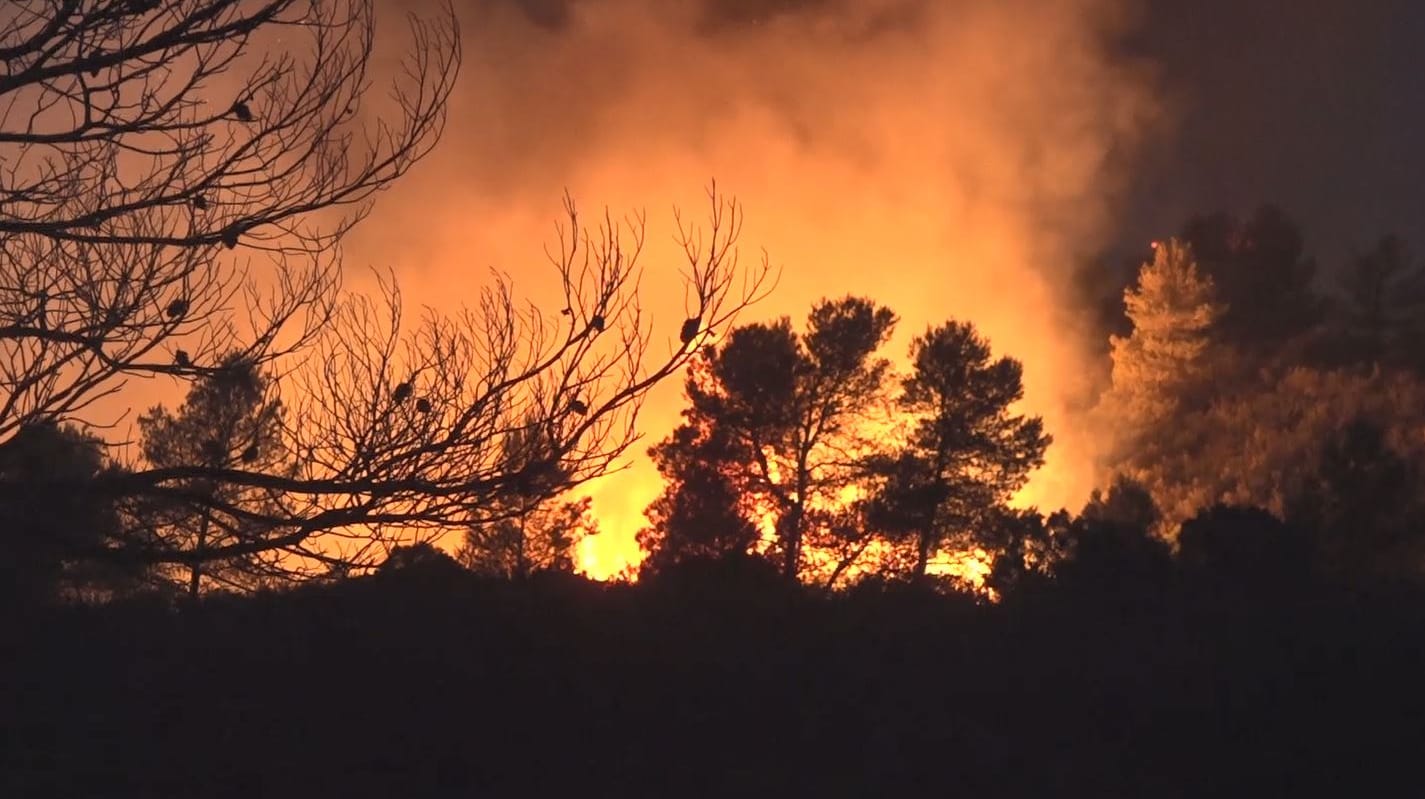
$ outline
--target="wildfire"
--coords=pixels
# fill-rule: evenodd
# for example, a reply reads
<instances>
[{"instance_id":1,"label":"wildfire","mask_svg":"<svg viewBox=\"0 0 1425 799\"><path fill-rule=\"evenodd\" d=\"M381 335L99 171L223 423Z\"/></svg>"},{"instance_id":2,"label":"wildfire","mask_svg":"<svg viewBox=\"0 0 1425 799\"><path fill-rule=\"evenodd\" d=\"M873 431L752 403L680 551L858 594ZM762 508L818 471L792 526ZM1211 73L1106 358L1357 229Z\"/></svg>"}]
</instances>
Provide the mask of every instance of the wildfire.
<instances>
[{"instance_id":1,"label":"wildfire","mask_svg":"<svg viewBox=\"0 0 1425 799\"><path fill-rule=\"evenodd\" d=\"M813 4L738 31L707 34L703 4L678 0L571 3L568 24L551 34L511 11L490 12L466 27L468 51L490 55L466 64L445 142L379 202L376 215L347 242L348 261L397 265L407 301L449 309L473 294L489 265L509 271L530 301L557 303L540 255L566 189L589 211L607 203L615 215L647 208L649 228L641 302L656 346L677 348L686 312L672 244L670 206L697 209L710 176L741 200L747 212L741 243L749 255L763 247L784 271L774 296L751 310L756 318L800 317L818 297L856 294L890 306L902 318L888 354L900 356L911 336L949 317L973 321L999 351L1025 364L1025 412L1041 415L1054 439L1048 460L1015 501L1048 510L1077 504L1087 495L1097 454L1076 413L1095 375L1068 286L1073 257L1095 245L1112 208L1108 153L1118 163L1156 114L1148 85L1118 65L1105 44L1118 21L1092 0L1033 6L989 0L960 3L917 2L916 26L886 26L874 3ZM677 424L682 387L673 379L650 395L638 423L646 438L629 454L623 471L587 486L603 532L579 546L580 568L594 578L616 576L641 557L633 536L645 523L643 512L660 490L659 477L641 451Z\"/></svg>"}]
</instances>

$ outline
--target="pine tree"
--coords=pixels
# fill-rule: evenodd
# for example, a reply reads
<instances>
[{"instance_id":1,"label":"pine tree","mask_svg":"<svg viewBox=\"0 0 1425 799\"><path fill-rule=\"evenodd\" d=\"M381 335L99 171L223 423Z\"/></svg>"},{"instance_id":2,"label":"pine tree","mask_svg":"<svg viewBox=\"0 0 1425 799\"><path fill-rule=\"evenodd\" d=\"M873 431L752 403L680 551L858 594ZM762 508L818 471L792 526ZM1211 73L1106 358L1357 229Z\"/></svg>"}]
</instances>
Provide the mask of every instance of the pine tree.
<instances>
[{"instance_id":1,"label":"pine tree","mask_svg":"<svg viewBox=\"0 0 1425 799\"><path fill-rule=\"evenodd\" d=\"M664 491L646 511L650 525L638 533L638 544L648 555L641 568L644 573L656 574L683 562L699 560L716 560L753 553L759 543L759 533L736 482L736 469L731 467L751 456L746 449L729 440L723 430L712 424L697 426L685 423L668 439L649 450L658 469L668 482Z\"/></svg>"},{"instance_id":2,"label":"pine tree","mask_svg":"<svg viewBox=\"0 0 1425 799\"><path fill-rule=\"evenodd\" d=\"M1125 423L1140 433L1166 422L1187 398L1205 382L1210 372L1209 362L1213 328L1226 309L1216 299L1213 281L1199 272L1189 246L1175 239L1157 244L1153 261L1142 266L1136 284L1124 291L1124 301L1133 329L1129 336L1111 336L1112 386L1106 407L1116 425Z\"/></svg>"},{"instance_id":3,"label":"pine tree","mask_svg":"<svg viewBox=\"0 0 1425 799\"><path fill-rule=\"evenodd\" d=\"M1407 366L1418 370L1422 365L1418 344L1421 333L1425 331L1425 266L1415 264L1405 241L1394 235L1384 237L1370 250L1354 257L1339 279L1345 302L1343 328L1337 344L1345 349L1343 361L1353 364Z\"/></svg>"},{"instance_id":4,"label":"pine tree","mask_svg":"<svg viewBox=\"0 0 1425 799\"><path fill-rule=\"evenodd\" d=\"M507 578L523 578L539 572L573 572L575 567L575 550L582 538L598 534L598 524L592 513L590 499L586 497L578 500L553 503L524 503L516 506L510 517L473 527L466 531L463 542L454 559L464 567L482 575Z\"/></svg>"},{"instance_id":5,"label":"pine tree","mask_svg":"<svg viewBox=\"0 0 1425 799\"><path fill-rule=\"evenodd\" d=\"M915 577L923 577L932 557L948 542L964 547L995 542L984 540L1009 513L1008 502L1034 469L1042 465L1051 437L1044 432L1041 418L1012 414L1011 407L1023 397L1021 364L1008 357L993 359L988 342L969 323L948 322L916 338L912 345L913 370L903 381L899 405L916 420L908 441L899 453L880 459L883 487L870 503L868 517L877 530L893 538L913 542L915 550L910 570Z\"/></svg>"},{"instance_id":6,"label":"pine tree","mask_svg":"<svg viewBox=\"0 0 1425 799\"><path fill-rule=\"evenodd\" d=\"M119 471L106 456L104 442L76 426L45 420L23 425L17 434L0 446L0 606L8 600L25 601L52 600L63 594L74 596L110 595L137 586L144 575L142 565L103 557L120 532L122 522L113 497L94 490L99 482Z\"/></svg>"},{"instance_id":7,"label":"pine tree","mask_svg":"<svg viewBox=\"0 0 1425 799\"><path fill-rule=\"evenodd\" d=\"M248 588L263 582L272 571L272 559L284 557L281 551L261 555L245 552L246 547L277 531L245 515L242 511L264 511L285 500L276 492L224 483L219 475L224 469L290 475L297 470L283 439L283 407L280 400L268 396L268 378L240 353L224 356L217 368L199 378L175 413L158 406L139 418L142 453L153 468L204 467L208 475L187 479L169 501L155 502L144 510L155 536L166 549L190 553L193 557L184 577L185 590L191 597L212 586ZM238 552L229 558L216 554L231 548ZM192 494L193 502L184 501L184 493Z\"/></svg>"},{"instance_id":8,"label":"pine tree","mask_svg":"<svg viewBox=\"0 0 1425 799\"><path fill-rule=\"evenodd\" d=\"M788 581L802 578L809 542L832 552L829 572L839 573L840 562L860 551L848 538L841 494L859 480L861 468L853 453L866 446L861 427L882 394L889 363L875 354L888 338L896 320L893 312L866 299L848 297L818 302L811 310L804 335L794 332L789 319L735 328L722 346L713 349L685 385L689 402L682 426L653 453L670 485L655 511L655 523L672 525L643 536L649 543L694 551L732 551L741 546L749 529L740 521L763 513L773 521L777 567ZM682 494L692 484L743 498L733 515L721 510L703 522L686 515L713 509ZM687 547L672 538L680 531L731 537Z\"/></svg>"}]
</instances>

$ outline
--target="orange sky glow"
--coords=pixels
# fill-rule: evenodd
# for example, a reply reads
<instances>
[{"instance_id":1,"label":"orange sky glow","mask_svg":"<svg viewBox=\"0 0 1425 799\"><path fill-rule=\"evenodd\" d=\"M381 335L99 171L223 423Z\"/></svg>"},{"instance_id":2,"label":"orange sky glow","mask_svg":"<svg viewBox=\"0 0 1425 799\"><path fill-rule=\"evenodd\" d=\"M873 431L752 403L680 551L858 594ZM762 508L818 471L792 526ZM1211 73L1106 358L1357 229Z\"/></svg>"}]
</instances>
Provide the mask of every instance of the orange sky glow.
<instances>
[{"instance_id":1,"label":"orange sky glow","mask_svg":"<svg viewBox=\"0 0 1425 799\"><path fill-rule=\"evenodd\" d=\"M501 3L461 9L466 58L446 137L431 157L389 193L345 247L353 286L367 265L396 268L407 301L448 308L471 296L494 266L512 273L519 290L536 299L552 278L542 257L567 188L584 211L648 211L644 301L670 342L682 317L671 209L677 205L693 216L705 207L709 180L744 204L743 258L755 260L763 248L782 273L778 289L742 320L803 316L820 296L865 295L892 307L902 318L889 354L902 359L910 336L950 317L972 320L997 349L1025 362L1026 411L1042 415L1056 442L1020 501L1047 509L1080 505L1093 484L1095 453L1077 417L1090 399L1099 366L1089 358L1085 316L1070 304L1066 287L1074 258L1100 243L1124 158L1156 116L1147 76L1104 55L1103 40L1131 20L1116 3L1097 0L840 3L731 30L708 32L690 2L615 0L576 5L564 31L541 30ZM643 452L677 423L682 382L671 380L653 392L640 421L645 438L630 454L628 469L588 485L603 532L580 547L579 564L592 577L611 577L639 558L634 536L661 483Z\"/></svg>"},{"instance_id":2,"label":"orange sky glow","mask_svg":"<svg viewBox=\"0 0 1425 799\"><path fill-rule=\"evenodd\" d=\"M569 23L557 32L534 25L507 3L459 4L465 57L445 136L431 156L386 194L344 245L348 289L371 289L371 269L394 269L412 319L420 305L447 311L474 301L492 266L510 273L521 295L538 303L555 277L544 256L567 190L586 214L648 212L642 295L661 341L675 342L683 312L672 208L700 219L710 181L743 204L742 258L755 263L764 249L781 276L776 292L742 316L743 322L789 315L797 323L821 296L862 295L892 307L901 319L887 355L903 361L910 337L948 318L972 320L1000 352L1025 363L1025 412L1042 415L1056 442L1019 502L1046 510L1080 506L1094 483L1096 456L1084 416L1102 376L1085 309L1075 308L1068 287L1075 260L1101 244L1125 166L1159 115L1149 74L1106 55L1105 41L1134 20L1116 0L833 0L751 25L710 28L691 0L609 0L572 4ZM655 388L641 415L642 440L627 454L625 469L587 485L602 531L578 549L579 568L597 579L618 575L640 558L634 537L661 482L644 452L675 425L682 402L681 376ZM398 30L402 5L377 11L382 25ZM378 39L387 66L405 39ZM382 98L372 91L369 113L380 114Z\"/></svg>"}]
</instances>

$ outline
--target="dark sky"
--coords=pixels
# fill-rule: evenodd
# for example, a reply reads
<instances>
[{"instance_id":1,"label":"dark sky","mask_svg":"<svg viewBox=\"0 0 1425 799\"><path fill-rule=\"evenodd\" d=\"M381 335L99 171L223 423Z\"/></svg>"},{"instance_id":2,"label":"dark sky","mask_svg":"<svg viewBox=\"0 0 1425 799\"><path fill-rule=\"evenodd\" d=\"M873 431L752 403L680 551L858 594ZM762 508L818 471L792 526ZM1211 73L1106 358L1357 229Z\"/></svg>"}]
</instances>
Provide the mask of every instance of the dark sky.
<instances>
[{"instance_id":1,"label":"dark sky","mask_svg":"<svg viewBox=\"0 0 1425 799\"><path fill-rule=\"evenodd\" d=\"M1148 0L1147 23L1130 48L1160 65L1162 80L1176 114L1174 133L1142 168L1138 188L1126 217L1127 229L1173 227L1188 211L1220 209L1243 212L1264 201L1277 202L1302 223L1311 249L1329 265L1354 246L1362 247L1378 235L1395 230L1411 238L1417 252L1425 251L1425 160L1419 156L1425 139L1425 59L1418 54L1425 41L1425 3L1412 0Z\"/></svg>"},{"instance_id":2,"label":"dark sky","mask_svg":"<svg viewBox=\"0 0 1425 799\"><path fill-rule=\"evenodd\" d=\"M1425 1L1402 0L1126 0L1140 5L1143 23L1131 41L1123 42L1125 57L1140 57L1155 64L1175 119L1137 170L1139 178L1121 219L1124 246L1171 232L1193 211L1225 210L1246 214L1263 201L1279 204L1302 223L1311 249L1328 265L1386 232L1401 232L1425 252L1425 160L1416 155L1425 137L1425 59L1416 54L1425 43ZM755 19L826 5L836 0L707 0L709 29L746 24ZM559 28L570 0L513 0L542 25Z\"/></svg>"}]
</instances>

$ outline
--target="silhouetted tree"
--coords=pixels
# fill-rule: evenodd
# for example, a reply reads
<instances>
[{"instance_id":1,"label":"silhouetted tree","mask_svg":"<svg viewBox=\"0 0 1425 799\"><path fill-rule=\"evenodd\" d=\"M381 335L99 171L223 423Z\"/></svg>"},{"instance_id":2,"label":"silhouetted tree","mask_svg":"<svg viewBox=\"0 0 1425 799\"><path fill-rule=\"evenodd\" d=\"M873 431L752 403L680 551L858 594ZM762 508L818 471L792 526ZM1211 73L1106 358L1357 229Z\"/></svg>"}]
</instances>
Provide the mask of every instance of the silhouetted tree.
<instances>
[{"instance_id":1,"label":"silhouetted tree","mask_svg":"<svg viewBox=\"0 0 1425 799\"><path fill-rule=\"evenodd\" d=\"M138 419L144 462L154 469L192 469L194 476L172 481L167 489L135 507L134 524L143 526L143 536L183 565L182 581L189 596L196 596L206 585L227 588L249 588L279 576L309 568L313 557L325 557L296 545L268 548L261 545L265 538L283 532L270 521L286 513L282 492L226 481L223 474L240 470L290 479L298 474L299 466L288 447L284 431L284 406L272 393L271 379L246 355L235 351L222 357L215 368L200 375L175 413L157 406ZM212 554L239 545L243 553L226 558Z\"/></svg>"},{"instance_id":2,"label":"silhouetted tree","mask_svg":"<svg viewBox=\"0 0 1425 799\"><path fill-rule=\"evenodd\" d=\"M1121 528L1140 529L1150 529L1159 521L1160 513L1151 495L1144 486L1124 476L1118 475L1106 491L1095 489L1080 514L1081 519L1091 523Z\"/></svg>"},{"instance_id":3,"label":"silhouetted tree","mask_svg":"<svg viewBox=\"0 0 1425 799\"><path fill-rule=\"evenodd\" d=\"M461 55L453 15L434 20L411 17L413 48L399 70L391 116L371 124L361 122L373 60L373 6L363 0L171 0L167 2L19 0L0 17L0 51L7 68L0 80L0 156L5 162L4 200L0 206L0 386L0 439L34 419L75 417L132 378L213 368L226 350L238 348L259 363L308 346L329 317L341 271L339 241L367 212L373 196L399 178L436 143ZM263 271L248 279L252 261Z\"/></svg>"},{"instance_id":4,"label":"silhouetted tree","mask_svg":"<svg viewBox=\"0 0 1425 799\"><path fill-rule=\"evenodd\" d=\"M20 600L53 600L66 596L102 595L136 587L143 576L141 564L107 557L121 530L121 516L112 498L97 489L98 479L117 468L107 460L102 441L73 426L44 421L27 424L0 447L0 537L0 604Z\"/></svg>"},{"instance_id":5,"label":"silhouetted tree","mask_svg":"<svg viewBox=\"0 0 1425 799\"><path fill-rule=\"evenodd\" d=\"M1221 341L1250 356L1276 358L1283 344L1309 330L1321 317L1322 303L1313 286L1316 264L1303 256L1303 239L1297 224L1277 207L1265 204L1244 221L1222 212L1193 218L1184 226L1181 238L1190 248L1204 276L1210 278L1225 308L1217 331Z\"/></svg>"},{"instance_id":6,"label":"silhouetted tree","mask_svg":"<svg viewBox=\"0 0 1425 799\"><path fill-rule=\"evenodd\" d=\"M256 365L311 347L331 317L341 272L339 241L368 212L373 196L403 175L438 140L459 61L459 44L452 13L438 20L410 17L413 48L398 70L391 116L363 124L361 113L373 62L373 5L362 0L233 2L229 0L122 1L21 0L0 13L0 49L7 68L0 80L0 159L6 162L5 200L0 205L0 441L44 420L85 419L99 400L122 391L130 378L166 374L202 380L222 378L224 353L235 348ZM167 506L192 503L197 482L234 483L208 456L177 467L102 472L95 489L121 505ZM125 557L190 566L202 549L128 530ZM205 550L220 561L254 555L256 544L248 540L242 553ZM56 474L50 492L74 490L72 475ZM275 490L248 482L243 492ZM241 471L258 475L251 457Z\"/></svg>"},{"instance_id":7,"label":"silhouetted tree","mask_svg":"<svg viewBox=\"0 0 1425 799\"><path fill-rule=\"evenodd\" d=\"M1079 516L1059 532L1064 540L1064 556L1054 567L1055 579L1072 591L1089 595L1126 597L1160 591L1173 570L1171 547L1153 532L1158 525L1159 515L1149 491L1130 479L1119 475L1106 492L1095 491Z\"/></svg>"},{"instance_id":8,"label":"silhouetted tree","mask_svg":"<svg viewBox=\"0 0 1425 799\"><path fill-rule=\"evenodd\" d=\"M1268 591L1285 587L1291 583L1305 581L1312 567L1312 549L1309 537L1260 507L1230 506L1219 504L1205 510L1183 524L1177 540L1179 559L1196 579L1214 582L1225 582L1244 588Z\"/></svg>"},{"instance_id":9,"label":"silhouetted tree","mask_svg":"<svg viewBox=\"0 0 1425 799\"><path fill-rule=\"evenodd\" d=\"M1425 362L1425 356L1420 351L1420 336L1425 333L1425 268L1414 263L1406 243L1397 236L1385 236L1369 251L1355 255L1339 277L1344 301L1340 331L1333 344L1343 365L1407 366L1418 370Z\"/></svg>"},{"instance_id":10,"label":"silhouetted tree","mask_svg":"<svg viewBox=\"0 0 1425 799\"><path fill-rule=\"evenodd\" d=\"M657 342L636 292L645 219L584 225L570 200L549 257L563 295L563 313L549 315L518 300L507 276L496 274L469 309L402 328L400 294L393 279L380 280L377 298L339 293L341 239L370 209L371 200L430 150L440 136L460 54L452 8L435 21L411 16L412 55L396 63L389 118L369 119L362 106L374 67L374 5L364 0L181 0L165 3L28 0L0 18L6 73L0 80L0 155L8 175L0 211L0 442L33 419L84 419L98 400L121 391L128 377L161 374L196 379L222 371L224 354L234 349L257 367L275 363L289 407L285 442L302 467L297 472L256 469L262 450L232 463L206 458L103 475L103 490L131 507L172 507L176 497L197 519L241 515L244 523L223 543L147 539L134 555L191 572L198 561L288 563L300 551L302 573L345 573L375 566L394 542L412 543L506 518L512 490L547 500L604 471L635 439L635 419L648 390L686 364L702 338L715 335L760 294L770 268L737 266L741 207L710 190L710 226L701 231L674 214L686 261L686 322ZM541 465L510 458L504 439L522 434L533 418L552 448ZM237 510L198 485L216 485L271 501Z\"/></svg>"},{"instance_id":11,"label":"silhouetted tree","mask_svg":"<svg viewBox=\"0 0 1425 799\"><path fill-rule=\"evenodd\" d=\"M913 370L903 381L898 406L915 420L907 443L901 451L879 459L878 469L884 480L870 506L869 517L873 528L891 537L913 542L915 555L909 570L916 577L924 576L931 557L943 546L965 548L980 543L999 515L1008 513L1007 502L1026 482L1031 471L1042 465L1051 437L1044 432L1041 418L1012 414L1010 408L1023 397L1022 365L1008 356L993 360L989 345L970 323L948 322L917 337L911 347Z\"/></svg>"},{"instance_id":12,"label":"silhouetted tree","mask_svg":"<svg viewBox=\"0 0 1425 799\"><path fill-rule=\"evenodd\" d=\"M487 528L517 515L511 496L524 508L552 500L606 471L638 437L636 423L644 400L654 385L682 370L699 350L670 336L660 352L636 291L644 229L641 217L620 225L606 216L596 228L585 228L571 199L557 247L549 251L565 303L557 314L521 304L506 277L480 292L477 306L452 316L429 313L410 331L403 330L398 293L390 288L384 305L356 296L341 306L304 367L294 374L292 447L302 454L303 472L293 480L253 479L253 484L274 485L293 499L292 512L275 521L287 530L281 541L313 550L329 544L343 547L342 561L368 567L392 544L437 540L448 533ZM689 311L700 320L699 337L717 335L750 303L762 296L771 272L766 260L752 269L739 266L736 242L742 224L741 207L712 189L708 227L700 230L679 220ZM354 524L362 527L360 539L345 534Z\"/></svg>"},{"instance_id":13,"label":"silhouetted tree","mask_svg":"<svg viewBox=\"0 0 1425 799\"><path fill-rule=\"evenodd\" d=\"M298 552L339 572L374 564L393 538L432 536L492 519L511 488L533 483L547 497L600 473L632 440L636 412L649 387L680 369L690 354L683 348L655 361L634 289L643 219L586 230L570 205L554 261L565 295L564 319L526 311L502 277L480 296L478 308L454 318L431 316L411 334L400 331L399 294L392 281L382 283L383 302L338 294L341 237L368 212L374 195L400 177L438 141L461 53L452 10L436 21L410 17L414 48L397 66L389 118L363 116L374 59L374 6L364 0L178 0L166 3L24 0L0 18L6 72L0 80L0 152L8 176L0 209L0 337L0 441L35 420L80 418L132 376L165 374L200 380L223 370L222 355L234 348L256 366L299 352L305 366L283 380L296 387L287 444L302 456L300 472L261 469L262 450L232 459L200 458L102 476L104 492L138 508L186 506L197 519L242 515L242 530L223 544L146 540L135 555L200 575L199 562L266 561ZM713 194L713 227L707 237L680 223L696 335L712 335L755 295L766 272L733 268L741 210ZM525 463L507 462L500 442L532 416L552 432L563 482L531 479ZM221 494L194 487L220 484L232 492L269 497L259 512L225 506Z\"/></svg>"},{"instance_id":14,"label":"silhouetted tree","mask_svg":"<svg viewBox=\"0 0 1425 799\"><path fill-rule=\"evenodd\" d=\"M701 427L683 424L667 439L651 449L650 453L666 482L664 490L647 511L649 525L638 533L638 544L647 555L641 566L641 573L658 574L686 561L713 560L754 553L759 541L758 529L749 516L753 511L726 465L746 461L750 456L746 448L732 441L724 429L716 425Z\"/></svg>"},{"instance_id":15,"label":"silhouetted tree","mask_svg":"<svg viewBox=\"0 0 1425 799\"><path fill-rule=\"evenodd\" d=\"M1416 577L1425 565L1425 509L1419 460L1408 460L1394 448L1381 424L1362 416L1328 439L1322 448L1316 475L1307 482L1291 507L1291 518L1312 531L1317 540L1317 555L1324 569L1339 575L1357 578L1390 575Z\"/></svg>"},{"instance_id":16,"label":"silhouetted tree","mask_svg":"<svg viewBox=\"0 0 1425 799\"><path fill-rule=\"evenodd\" d=\"M1001 507L992 513L981 528L980 542L991 558L990 569L984 584L1001 597L1021 588L1030 580L1043 581L1064 556L1065 534L1070 522L1066 511L1060 511L1046 518L1035 509L1016 509Z\"/></svg>"},{"instance_id":17,"label":"silhouetted tree","mask_svg":"<svg viewBox=\"0 0 1425 799\"><path fill-rule=\"evenodd\" d=\"M598 524L592 513L590 497L572 501L517 505L512 516L466 531L463 544L455 557L462 566L481 575L523 579L537 572L573 572L575 567L575 549L583 538L598 533Z\"/></svg>"},{"instance_id":18,"label":"silhouetted tree","mask_svg":"<svg viewBox=\"0 0 1425 799\"><path fill-rule=\"evenodd\" d=\"M765 513L773 520L777 558L784 578L798 580L807 564L804 555L810 537L830 551L829 573L860 551L856 543L845 544L856 537L841 508L843 491L855 484L863 471L857 450L865 446L862 422L870 418L890 364L874 354L887 339L895 322L894 313L865 299L850 297L818 302L811 310L804 335L793 331L789 319L734 328L725 343L709 350L706 369L690 378L686 387L689 404L682 427L654 451L672 484L659 519L677 524L647 537L681 549L683 544L668 541L669 532L718 529L738 542L747 530L724 512L704 522L679 517L694 505L676 497L684 480L679 471L691 466L700 447L698 470L710 465L724 476L689 474L702 487L716 487L719 480L745 496L739 512L749 519Z\"/></svg>"},{"instance_id":19,"label":"silhouetted tree","mask_svg":"<svg viewBox=\"0 0 1425 799\"><path fill-rule=\"evenodd\" d=\"M442 579L451 579L462 572L460 564L448 554L428 542L421 542L416 544L396 545L377 569L378 574L389 576L395 575Z\"/></svg>"}]
</instances>

